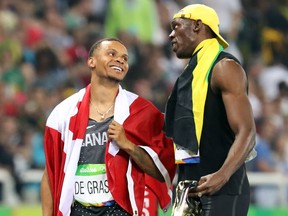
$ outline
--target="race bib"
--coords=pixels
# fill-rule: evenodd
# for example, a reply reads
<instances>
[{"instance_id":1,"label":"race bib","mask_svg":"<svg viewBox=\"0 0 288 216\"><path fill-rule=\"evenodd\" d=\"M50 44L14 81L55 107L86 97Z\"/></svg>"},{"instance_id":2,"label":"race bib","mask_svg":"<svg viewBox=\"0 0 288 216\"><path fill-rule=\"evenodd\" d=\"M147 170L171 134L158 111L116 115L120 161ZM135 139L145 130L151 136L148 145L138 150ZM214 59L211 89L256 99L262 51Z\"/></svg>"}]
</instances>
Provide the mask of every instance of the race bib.
<instances>
[{"instance_id":1,"label":"race bib","mask_svg":"<svg viewBox=\"0 0 288 216\"><path fill-rule=\"evenodd\" d=\"M83 165L79 165L76 172L75 177L74 197L76 201L77 201L83 205L88 206L109 206L113 204L114 200L108 186L108 183L105 164L85 164Z\"/></svg>"}]
</instances>

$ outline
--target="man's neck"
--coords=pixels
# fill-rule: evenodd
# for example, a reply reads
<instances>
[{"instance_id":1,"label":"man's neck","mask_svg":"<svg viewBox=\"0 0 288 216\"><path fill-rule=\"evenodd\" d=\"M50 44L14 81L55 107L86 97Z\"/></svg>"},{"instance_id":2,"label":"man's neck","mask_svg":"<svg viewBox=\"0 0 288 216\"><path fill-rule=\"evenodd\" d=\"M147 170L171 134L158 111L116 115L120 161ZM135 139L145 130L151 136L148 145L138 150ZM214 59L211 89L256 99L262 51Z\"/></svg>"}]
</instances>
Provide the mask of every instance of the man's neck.
<instances>
[{"instance_id":1,"label":"man's neck","mask_svg":"<svg viewBox=\"0 0 288 216\"><path fill-rule=\"evenodd\" d=\"M100 84L95 84L91 83L91 91L90 100L94 102L95 103L106 105L106 104L110 104L114 103L116 96L119 90L119 84L115 85L110 85L108 86Z\"/></svg>"}]
</instances>

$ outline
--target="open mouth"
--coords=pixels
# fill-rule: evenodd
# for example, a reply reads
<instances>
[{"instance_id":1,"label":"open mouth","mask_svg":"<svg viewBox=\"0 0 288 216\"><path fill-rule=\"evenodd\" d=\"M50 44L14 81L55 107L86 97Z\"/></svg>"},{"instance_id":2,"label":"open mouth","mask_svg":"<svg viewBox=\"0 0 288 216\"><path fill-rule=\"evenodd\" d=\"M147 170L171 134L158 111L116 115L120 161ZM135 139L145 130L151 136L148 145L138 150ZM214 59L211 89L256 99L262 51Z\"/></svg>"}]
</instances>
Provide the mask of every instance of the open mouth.
<instances>
[{"instance_id":1,"label":"open mouth","mask_svg":"<svg viewBox=\"0 0 288 216\"><path fill-rule=\"evenodd\" d=\"M117 72L123 72L124 71L121 67L115 66L111 66L111 68Z\"/></svg>"}]
</instances>

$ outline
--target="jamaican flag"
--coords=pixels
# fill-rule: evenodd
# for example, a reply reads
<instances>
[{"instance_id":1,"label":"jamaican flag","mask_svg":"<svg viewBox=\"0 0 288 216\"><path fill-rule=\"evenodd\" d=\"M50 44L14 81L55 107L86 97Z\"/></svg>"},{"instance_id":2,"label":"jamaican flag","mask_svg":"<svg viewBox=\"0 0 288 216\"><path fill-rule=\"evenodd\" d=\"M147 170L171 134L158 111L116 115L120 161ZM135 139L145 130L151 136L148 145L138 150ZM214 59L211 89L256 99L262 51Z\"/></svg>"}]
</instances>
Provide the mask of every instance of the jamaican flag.
<instances>
[{"instance_id":1,"label":"jamaican flag","mask_svg":"<svg viewBox=\"0 0 288 216\"><path fill-rule=\"evenodd\" d=\"M166 135L172 138L175 144L175 155L176 163L200 163L199 147L201 142L201 137L203 125L204 110L208 88L208 77L211 69L215 61L223 48L219 43L215 37L211 39L207 39L201 42L196 48L189 62L181 75L177 79L167 103L165 115L165 129Z\"/></svg>"}]
</instances>

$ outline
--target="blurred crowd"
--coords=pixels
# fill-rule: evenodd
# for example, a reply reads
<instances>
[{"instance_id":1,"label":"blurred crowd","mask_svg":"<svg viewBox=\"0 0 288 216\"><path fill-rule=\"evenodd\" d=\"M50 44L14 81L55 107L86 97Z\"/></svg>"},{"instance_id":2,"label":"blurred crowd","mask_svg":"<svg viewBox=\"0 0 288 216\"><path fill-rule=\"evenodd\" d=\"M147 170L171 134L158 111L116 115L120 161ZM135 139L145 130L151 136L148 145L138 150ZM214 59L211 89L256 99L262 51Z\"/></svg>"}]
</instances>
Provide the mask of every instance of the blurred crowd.
<instances>
[{"instance_id":1,"label":"blurred crowd","mask_svg":"<svg viewBox=\"0 0 288 216\"><path fill-rule=\"evenodd\" d=\"M214 8L219 14L221 35L231 44L227 50L239 59L247 73L250 84L249 93L258 133L256 147L258 155L254 160L247 163L249 172L279 172L288 176L288 0L282 0L148 0L0 0L0 167L8 170L17 182L15 188L20 200L25 201L23 194L26 186L21 176L29 169L43 169L45 162L43 147L43 133L46 119L53 107L65 98L87 85L90 81L90 72L86 62L90 46L99 39L105 37L117 37L123 41L128 48L130 69L122 86L150 100L164 113L165 104L177 76L181 73L187 61L177 59L171 50L168 36L171 30L170 23L174 13L186 5L193 3L204 3ZM253 189L252 201L259 205L267 205L267 199L263 201L263 188L257 187ZM268 206L279 206L277 188L271 185L270 190L275 191L273 201L269 201ZM2 198L0 185L0 203Z\"/></svg>"}]
</instances>

